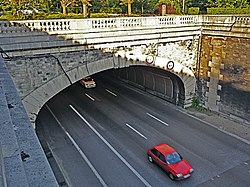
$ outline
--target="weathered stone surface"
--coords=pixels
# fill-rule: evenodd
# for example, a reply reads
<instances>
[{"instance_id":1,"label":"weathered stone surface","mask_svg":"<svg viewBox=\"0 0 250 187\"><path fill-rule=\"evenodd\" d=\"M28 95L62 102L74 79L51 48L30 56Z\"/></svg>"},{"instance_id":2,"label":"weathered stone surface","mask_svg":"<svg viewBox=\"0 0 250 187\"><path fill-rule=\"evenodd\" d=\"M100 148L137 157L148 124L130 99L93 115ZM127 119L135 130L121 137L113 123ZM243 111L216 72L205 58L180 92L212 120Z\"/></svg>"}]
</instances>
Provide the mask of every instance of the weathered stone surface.
<instances>
[{"instance_id":1,"label":"weathered stone surface","mask_svg":"<svg viewBox=\"0 0 250 187\"><path fill-rule=\"evenodd\" d=\"M7 186L23 187L34 186L58 186L56 180L36 135L19 96L2 58L0 56L0 107L1 111L0 116L1 121L0 126L0 161L1 169L0 176L3 180L0 184L2 183ZM27 157L23 158L24 153Z\"/></svg>"},{"instance_id":2,"label":"weathered stone surface","mask_svg":"<svg viewBox=\"0 0 250 187\"><path fill-rule=\"evenodd\" d=\"M220 97L220 102L216 104L219 111L224 113L244 119L250 121L250 65L250 39L242 38L229 37L221 38L217 38L217 42L215 37L211 36L203 36L202 41L202 50L200 60L200 73L199 75L204 82L211 82L212 78L211 77L216 78L219 74L219 79L217 84L221 84L221 90L216 92ZM207 65L209 61L212 61L211 68ZM203 90L202 92L206 91L205 84L203 84ZM205 104L209 107L209 101ZM208 96L212 99L216 99L210 96ZM206 75L210 75L210 78ZM211 83L208 89L210 89ZM207 98L202 98L205 100Z\"/></svg>"}]
</instances>

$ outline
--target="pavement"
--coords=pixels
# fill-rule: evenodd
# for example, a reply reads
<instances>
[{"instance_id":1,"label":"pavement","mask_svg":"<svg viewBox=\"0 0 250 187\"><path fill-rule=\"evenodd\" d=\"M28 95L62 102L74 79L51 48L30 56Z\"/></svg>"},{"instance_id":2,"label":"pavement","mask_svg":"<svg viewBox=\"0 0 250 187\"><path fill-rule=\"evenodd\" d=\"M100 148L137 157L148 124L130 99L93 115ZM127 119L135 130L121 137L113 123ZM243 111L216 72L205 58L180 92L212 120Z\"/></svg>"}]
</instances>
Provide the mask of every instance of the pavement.
<instances>
[{"instance_id":1,"label":"pavement","mask_svg":"<svg viewBox=\"0 0 250 187\"><path fill-rule=\"evenodd\" d=\"M234 137L241 140L250 145L250 123L245 120L236 119L226 115L220 113L208 111L205 111L201 112L194 109L190 108L185 110L186 113L205 122L208 125L212 126L217 129Z\"/></svg>"}]
</instances>

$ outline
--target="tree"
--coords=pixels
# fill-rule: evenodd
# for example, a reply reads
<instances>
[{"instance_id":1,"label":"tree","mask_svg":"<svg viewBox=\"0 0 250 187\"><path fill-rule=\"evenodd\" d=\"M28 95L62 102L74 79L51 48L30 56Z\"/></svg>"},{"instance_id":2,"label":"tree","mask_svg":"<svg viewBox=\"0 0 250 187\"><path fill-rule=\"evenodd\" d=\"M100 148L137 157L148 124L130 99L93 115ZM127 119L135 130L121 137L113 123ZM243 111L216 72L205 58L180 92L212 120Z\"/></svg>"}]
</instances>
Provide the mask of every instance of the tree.
<instances>
[{"instance_id":1,"label":"tree","mask_svg":"<svg viewBox=\"0 0 250 187\"><path fill-rule=\"evenodd\" d=\"M60 0L61 5L63 10L63 14L67 14L67 7L74 3L76 0Z\"/></svg>"},{"instance_id":2,"label":"tree","mask_svg":"<svg viewBox=\"0 0 250 187\"><path fill-rule=\"evenodd\" d=\"M248 0L208 0L208 3L212 6L210 7L226 8L242 8L249 7L249 5Z\"/></svg>"},{"instance_id":3,"label":"tree","mask_svg":"<svg viewBox=\"0 0 250 187\"><path fill-rule=\"evenodd\" d=\"M182 1L183 0L159 0L158 3L158 5L162 5L162 11L166 11L166 5L173 5L175 9L176 13L181 13ZM162 15L165 15L166 12L162 12Z\"/></svg>"},{"instance_id":4,"label":"tree","mask_svg":"<svg viewBox=\"0 0 250 187\"><path fill-rule=\"evenodd\" d=\"M159 0L138 0L133 3L133 7L132 11L136 13L145 14L150 14L154 13L156 5L158 1Z\"/></svg>"},{"instance_id":5,"label":"tree","mask_svg":"<svg viewBox=\"0 0 250 187\"><path fill-rule=\"evenodd\" d=\"M189 7L199 7L199 13L202 14L206 14L207 12L207 7L211 7L211 6L208 2L208 0L188 0L187 3Z\"/></svg>"},{"instance_id":6,"label":"tree","mask_svg":"<svg viewBox=\"0 0 250 187\"><path fill-rule=\"evenodd\" d=\"M110 13L121 13L122 11L121 7L119 5L120 0L102 0L104 1L100 10L101 12Z\"/></svg>"},{"instance_id":7,"label":"tree","mask_svg":"<svg viewBox=\"0 0 250 187\"><path fill-rule=\"evenodd\" d=\"M145 13L144 12L144 6L147 2L147 0L138 0L138 1L141 5L141 14Z\"/></svg>"},{"instance_id":8,"label":"tree","mask_svg":"<svg viewBox=\"0 0 250 187\"><path fill-rule=\"evenodd\" d=\"M84 17L87 17L88 15L88 7L93 5L90 4L91 0L81 0L83 8L83 13Z\"/></svg>"},{"instance_id":9,"label":"tree","mask_svg":"<svg viewBox=\"0 0 250 187\"><path fill-rule=\"evenodd\" d=\"M128 15L131 15L132 11L131 10L132 2L133 4L134 0L121 0L121 4L127 4L128 10Z\"/></svg>"}]
</instances>

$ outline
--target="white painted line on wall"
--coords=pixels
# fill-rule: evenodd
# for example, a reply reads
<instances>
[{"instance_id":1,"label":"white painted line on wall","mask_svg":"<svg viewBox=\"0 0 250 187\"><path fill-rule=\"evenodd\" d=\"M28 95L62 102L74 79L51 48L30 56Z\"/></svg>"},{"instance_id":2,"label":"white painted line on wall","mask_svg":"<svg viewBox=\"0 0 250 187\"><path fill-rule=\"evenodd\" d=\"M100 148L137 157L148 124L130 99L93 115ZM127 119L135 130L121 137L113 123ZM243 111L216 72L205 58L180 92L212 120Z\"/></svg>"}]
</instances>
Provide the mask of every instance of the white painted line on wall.
<instances>
[{"instance_id":1,"label":"white painted line on wall","mask_svg":"<svg viewBox=\"0 0 250 187\"><path fill-rule=\"evenodd\" d=\"M153 114L146 113L147 115L158 121L167 126L168 126L170 125L165 122L152 115Z\"/></svg>"},{"instance_id":2,"label":"white painted line on wall","mask_svg":"<svg viewBox=\"0 0 250 187\"><path fill-rule=\"evenodd\" d=\"M111 91L107 89L105 89L105 90L114 96L117 97L117 95Z\"/></svg>"},{"instance_id":3,"label":"white painted line on wall","mask_svg":"<svg viewBox=\"0 0 250 187\"><path fill-rule=\"evenodd\" d=\"M130 125L126 123L126 127L127 126L138 134L145 139L147 139L147 137L145 136L137 130Z\"/></svg>"},{"instance_id":4,"label":"white painted line on wall","mask_svg":"<svg viewBox=\"0 0 250 187\"><path fill-rule=\"evenodd\" d=\"M95 99L88 94L85 93L85 95L93 101L95 101Z\"/></svg>"},{"instance_id":5,"label":"white painted line on wall","mask_svg":"<svg viewBox=\"0 0 250 187\"><path fill-rule=\"evenodd\" d=\"M134 166L132 166L126 161L124 157L118 153L107 140L92 126L91 125L75 108L71 105L69 105L72 110L82 119L95 134L104 142L117 157L132 171L144 184L145 186L150 187L152 186L132 167Z\"/></svg>"},{"instance_id":6,"label":"white painted line on wall","mask_svg":"<svg viewBox=\"0 0 250 187\"><path fill-rule=\"evenodd\" d=\"M80 148L69 133L66 130L62 125L55 115L49 107L49 106L46 105L47 108L62 129L68 137L74 146L77 150L88 165L92 171L98 179L102 185L104 187L108 187L108 186L104 181L100 175L91 163L90 161Z\"/></svg>"}]
</instances>

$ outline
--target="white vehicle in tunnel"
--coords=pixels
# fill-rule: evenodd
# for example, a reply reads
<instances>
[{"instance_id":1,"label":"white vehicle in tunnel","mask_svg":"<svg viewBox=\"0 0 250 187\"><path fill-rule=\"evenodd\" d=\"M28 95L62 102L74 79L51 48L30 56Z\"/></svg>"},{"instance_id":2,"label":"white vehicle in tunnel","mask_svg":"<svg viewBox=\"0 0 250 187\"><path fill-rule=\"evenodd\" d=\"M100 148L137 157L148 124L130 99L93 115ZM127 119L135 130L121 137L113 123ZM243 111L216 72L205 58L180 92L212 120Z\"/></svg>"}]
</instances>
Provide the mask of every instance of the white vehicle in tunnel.
<instances>
[{"instance_id":1,"label":"white vehicle in tunnel","mask_svg":"<svg viewBox=\"0 0 250 187\"><path fill-rule=\"evenodd\" d=\"M81 80L80 79L80 84L84 86L86 88L92 88L96 87L96 83L95 83L94 79L88 76L89 77L86 77Z\"/></svg>"}]
</instances>

